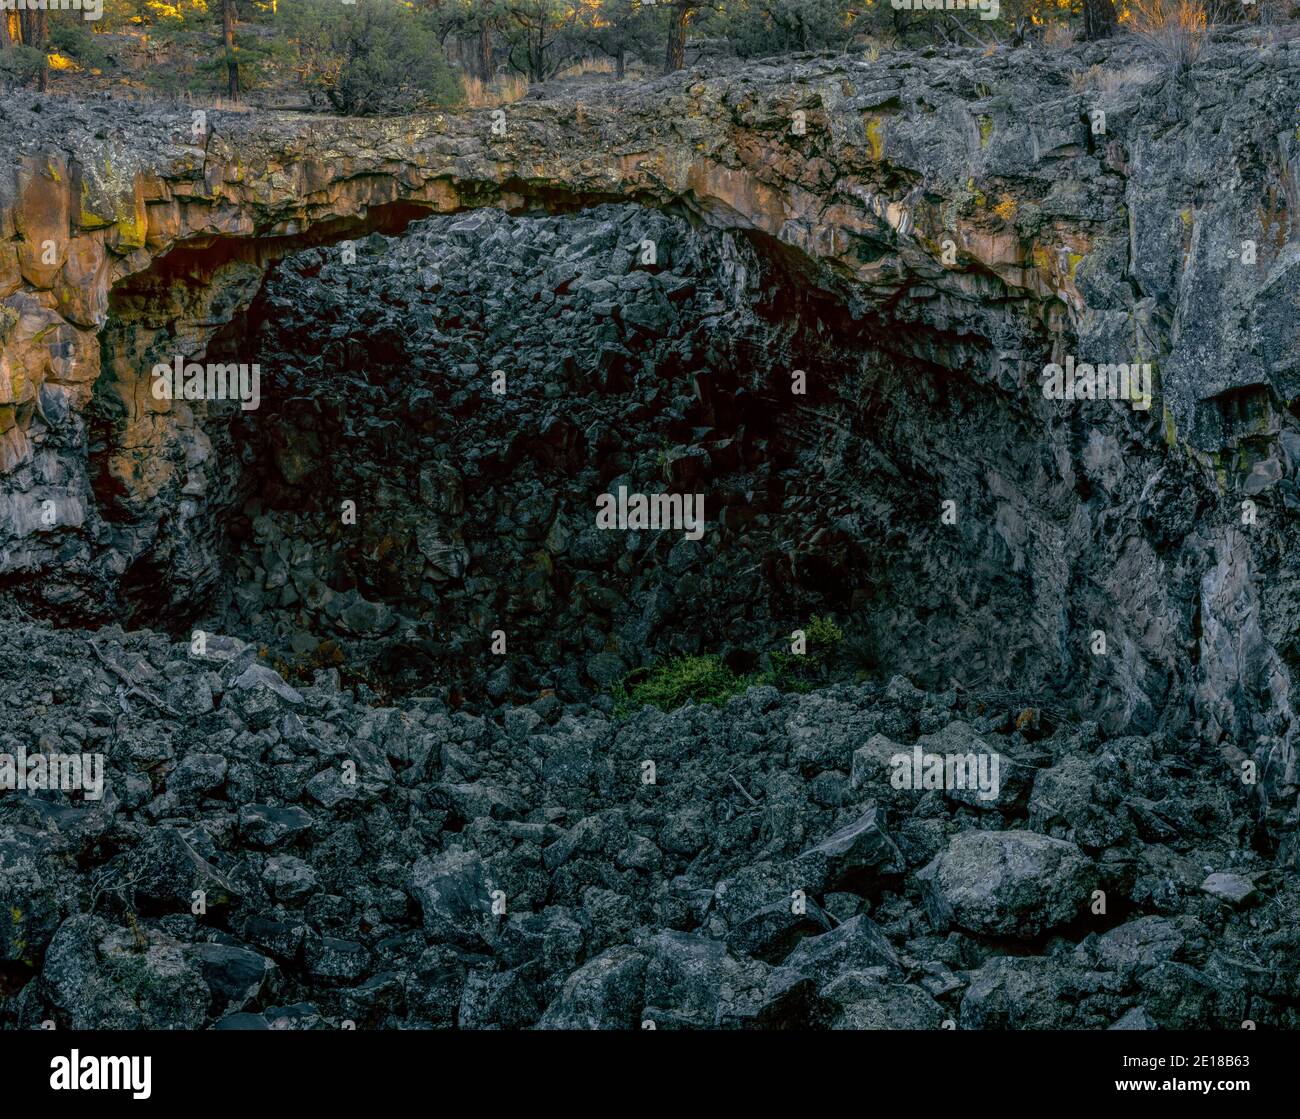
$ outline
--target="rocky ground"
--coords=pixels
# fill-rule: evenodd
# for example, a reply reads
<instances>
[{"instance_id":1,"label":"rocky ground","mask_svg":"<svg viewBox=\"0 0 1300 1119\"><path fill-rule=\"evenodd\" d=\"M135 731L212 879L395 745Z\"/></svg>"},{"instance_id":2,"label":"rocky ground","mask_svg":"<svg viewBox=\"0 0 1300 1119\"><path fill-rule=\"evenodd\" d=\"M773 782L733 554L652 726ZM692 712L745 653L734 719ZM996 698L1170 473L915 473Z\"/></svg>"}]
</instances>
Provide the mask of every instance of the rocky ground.
<instances>
[{"instance_id":1,"label":"rocky ground","mask_svg":"<svg viewBox=\"0 0 1300 1119\"><path fill-rule=\"evenodd\" d=\"M109 787L101 802L0 797L0 869L5 1025L130 1028L497 1027L742 1027L1179 1028L1297 1027L1296 876L1259 852L1246 792L1228 758L1159 736L1106 738L1093 723L1045 729L1046 716L956 690L926 694L900 678L794 695L758 687L723 707L648 708L624 722L553 696L475 716L430 699L369 708L339 688L335 670L292 688L237 639L211 637L203 657L152 632L56 632L14 619L0 633L4 686L2 747L105 753ZM893 788L888 758L918 742L929 752L998 751L1004 774L999 798Z\"/></svg>"}]
</instances>

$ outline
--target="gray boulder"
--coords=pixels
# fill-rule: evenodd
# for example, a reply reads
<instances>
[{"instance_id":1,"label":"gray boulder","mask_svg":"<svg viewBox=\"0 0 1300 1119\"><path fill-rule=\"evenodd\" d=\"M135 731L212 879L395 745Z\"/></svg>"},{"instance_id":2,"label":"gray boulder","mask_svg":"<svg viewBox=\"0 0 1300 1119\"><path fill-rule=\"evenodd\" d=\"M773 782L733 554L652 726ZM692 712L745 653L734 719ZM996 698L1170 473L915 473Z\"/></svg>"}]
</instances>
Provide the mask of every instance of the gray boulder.
<instances>
[{"instance_id":1,"label":"gray boulder","mask_svg":"<svg viewBox=\"0 0 1300 1119\"><path fill-rule=\"evenodd\" d=\"M1030 938L1071 921L1085 909L1096 879L1092 864L1074 844L1026 831L971 832L954 835L946 849L917 874L930 917L938 929L954 925L979 934Z\"/></svg>"}]
</instances>

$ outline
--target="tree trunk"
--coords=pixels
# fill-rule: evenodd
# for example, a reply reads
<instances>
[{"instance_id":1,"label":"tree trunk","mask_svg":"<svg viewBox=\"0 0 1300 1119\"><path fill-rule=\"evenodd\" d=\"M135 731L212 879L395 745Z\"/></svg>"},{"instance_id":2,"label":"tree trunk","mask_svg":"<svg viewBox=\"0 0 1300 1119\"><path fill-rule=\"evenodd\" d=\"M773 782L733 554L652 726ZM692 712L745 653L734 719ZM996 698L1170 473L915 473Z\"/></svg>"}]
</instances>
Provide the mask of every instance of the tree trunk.
<instances>
[{"instance_id":1,"label":"tree trunk","mask_svg":"<svg viewBox=\"0 0 1300 1119\"><path fill-rule=\"evenodd\" d=\"M530 81L538 83L544 82L547 78L546 67L546 54L547 44L545 40L545 28L541 27L538 31L536 42L530 49Z\"/></svg>"},{"instance_id":2,"label":"tree trunk","mask_svg":"<svg viewBox=\"0 0 1300 1119\"><path fill-rule=\"evenodd\" d=\"M626 75L626 51L624 47L620 45L617 50L615 56L616 78L620 81L624 80Z\"/></svg>"},{"instance_id":3,"label":"tree trunk","mask_svg":"<svg viewBox=\"0 0 1300 1119\"><path fill-rule=\"evenodd\" d=\"M481 81L486 85L493 79L493 52L492 29L489 23L485 20L479 30L477 42L478 70Z\"/></svg>"},{"instance_id":4,"label":"tree trunk","mask_svg":"<svg viewBox=\"0 0 1300 1119\"><path fill-rule=\"evenodd\" d=\"M238 63L235 57L235 48L234 35L236 14L234 0L223 0L222 7L223 33L223 39L227 57L228 83L228 94L233 98L238 97L240 91L238 69Z\"/></svg>"},{"instance_id":5,"label":"tree trunk","mask_svg":"<svg viewBox=\"0 0 1300 1119\"><path fill-rule=\"evenodd\" d=\"M43 10L29 9L20 12L18 21L21 43L44 53L47 40L47 12ZM42 92L47 91L48 67L43 57L37 80L37 89Z\"/></svg>"},{"instance_id":6,"label":"tree trunk","mask_svg":"<svg viewBox=\"0 0 1300 1119\"><path fill-rule=\"evenodd\" d=\"M0 49L10 44L11 38L9 28L9 12L0 10Z\"/></svg>"},{"instance_id":7,"label":"tree trunk","mask_svg":"<svg viewBox=\"0 0 1300 1119\"><path fill-rule=\"evenodd\" d=\"M1083 0L1083 10L1084 20L1083 37L1085 41L1093 41L1113 36L1117 28L1117 14L1112 0Z\"/></svg>"},{"instance_id":8,"label":"tree trunk","mask_svg":"<svg viewBox=\"0 0 1300 1119\"><path fill-rule=\"evenodd\" d=\"M20 11L18 16L19 36L19 42L35 49L41 45L40 38L40 27L38 16L44 14L33 8L26 10Z\"/></svg>"},{"instance_id":9,"label":"tree trunk","mask_svg":"<svg viewBox=\"0 0 1300 1119\"><path fill-rule=\"evenodd\" d=\"M665 72L669 73L685 69L686 22L687 8L675 4L670 10L669 21L669 31L665 62Z\"/></svg>"},{"instance_id":10,"label":"tree trunk","mask_svg":"<svg viewBox=\"0 0 1300 1119\"><path fill-rule=\"evenodd\" d=\"M37 86L38 90L43 93L47 91L49 69L47 60L45 56L48 40L48 12L44 10L39 10L34 13L35 17L34 23L35 31L33 46L40 50L42 54Z\"/></svg>"}]
</instances>

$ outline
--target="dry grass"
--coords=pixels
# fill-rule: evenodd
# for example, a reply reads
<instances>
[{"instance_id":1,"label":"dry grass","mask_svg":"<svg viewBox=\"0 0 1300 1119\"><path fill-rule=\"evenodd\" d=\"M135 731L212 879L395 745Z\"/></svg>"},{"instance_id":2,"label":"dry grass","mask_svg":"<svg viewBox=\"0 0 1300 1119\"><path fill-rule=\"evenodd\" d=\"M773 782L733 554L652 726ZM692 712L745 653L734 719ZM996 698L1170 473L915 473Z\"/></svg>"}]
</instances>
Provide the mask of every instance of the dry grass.
<instances>
[{"instance_id":1,"label":"dry grass","mask_svg":"<svg viewBox=\"0 0 1300 1119\"><path fill-rule=\"evenodd\" d=\"M1071 88L1077 92L1093 89L1111 93L1131 85L1142 85L1158 76L1158 72L1152 67L1141 63L1115 69L1095 64L1086 69L1074 72L1070 79Z\"/></svg>"},{"instance_id":2,"label":"dry grass","mask_svg":"<svg viewBox=\"0 0 1300 1119\"><path fill-rule=\"evenodd\" d=\"M869 62L876 62L883 53L894 51L898 49L898 39L892 32L882 30L874 33L868 33L858 37L856 41L863 53L863 58Z\"/></svg>"},{"instance_id":3,"label":"dry grass","mask_svg":"<svg viewBox=\"0 0 1300 1119\"><path fill-rule=\"evenodd\" d=\"M1042 41L1045 46L1056 48L1065 49L1073 46L1076 41L1076 30L1067 23L1050 22L1046 27Z\"/></svg>"},{"instance_id":4,"label":"dry grass","mask_svg":"<svg viewBox=\"0 0 1300 1119\"><path fill-rule=\"evenodd\" d=\"M1156 52L1177 74L1195 64L1206 42L1207 17L1202 0L1130 0L1133 31Z\"/></svg>"},{"instance_id":5,"label":"dry grass","mask_svg":"<svg viewBox=\"0 0 1300 1119\"><path fill-rule=\"evenodd\" d=\"M529 89L529 83L526 77L519 75L510 75L498 79L486 85L478 78L470 76L462 76L467 106L473 108L491 108L518 101L526 95Z\"/></svg>"},{"instance_id":6,"label":"dry grass","mask_svg":"<svg viewBox=\"0 0 1300 1119\"><path fill-rule=\"evenodd\" d=\"M467 106L471 108L492 108L519 101L528 93L530 86L527 78L516 73L499 77L486 85L477 77L462 75L462 82ZM556 80L572 79L592 74L612 75L615 70L613 59L585 58L556 73Z\"/></svg>"},{"instance_id":7,"label":"dry grass","mask_svg":"<svg viewBox=\"0 0 1300 1119\"><path fill-rule=\"evenodd\" d=\"M186 103L197 107L219 111L228 112L248 113L254 111L254 107L245 101L235 100L225 95L213 94L196 94L186 91L179 96Z\"/></svg>"},{"instance_id":8,"label":"dry grass","mask_svg":"<svg viewBox=\"0 0 1300 1119\"><path fill-rule=\"evenodd\" d=\"M607 58L585 58L558 72L555 77L560 80L582 77L591 74L613 74L615 70L614 60Z\"/></svg>"},{"instance_id":9,"label":"dry grass","mask_svg":"<svg viewBox=\"0 0 1300 1119\"><path fill-rule=\"evenodd\" d=\"M234 100L225 95L184 90L177 92L159 91L133 83L125 81L114 84L111 92L113 99L142 105L162 107L174 106L179 103L194 109L247 114L261 111L265 106L243 100ZM84 90L51 90L47 96L84 97Z\"/></svg>"}]
</instances>

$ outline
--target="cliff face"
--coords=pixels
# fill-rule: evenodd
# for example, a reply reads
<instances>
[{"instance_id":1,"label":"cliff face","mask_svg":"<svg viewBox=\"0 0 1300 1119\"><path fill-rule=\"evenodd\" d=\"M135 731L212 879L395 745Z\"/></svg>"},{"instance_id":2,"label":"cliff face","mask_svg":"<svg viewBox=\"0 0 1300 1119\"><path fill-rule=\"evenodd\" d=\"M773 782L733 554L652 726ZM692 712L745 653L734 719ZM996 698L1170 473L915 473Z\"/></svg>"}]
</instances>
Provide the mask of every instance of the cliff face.
<instances>
[{"instance_id":1,"label":"cliff face","mask_svg":"<svg viewBox=\"0 0 1300 1119\"><path fill-rule=\"evenodd\" d=\"M1297 505L1290 403L1300 353L1294 308L1300 295L1298 136L1294 99L1300 49L1224 43L1182 81L1167 80L1123 45L1051 54L934 52L866 60L812 59L712 76L695 72L628 89L598 87L485 112L373 121L152 109L10 100L0 134L14 172L0 186L0 509L0 574L27 602L67 620L100 619L121 609L122 582L144 569L185 588L209 584L219 560L213 517L229 499L227 414L150 395L152 365L200 355L253 301L270 262L291 251L376 230L395 231L416 215L475 207L564 210L616 199L681 211L714 229L741 233L780 270L787 288L820 292L838 309L840 331L894 364L894 377L872 382L889 403L873 421L900 476L926 477L925 502L951 497L969 512L959 532L977 583L1009 570L1021 581L1024 622L990 615L975 632L981 646L1016 626L1014 645L1041 649L1114 726L1186 723L1188 702L1209 736L1289 735L1288 598L1261 570L1284 569L1286 511ZM1154 371L1154 407L1043 401L1037 387L1045 362L1150 362ZM1079 643L1096 627L1112 634L1109 667L1079 667ZM1243 497L1263 504L1267 530L1240 524ZM918 527L899 557L928 549L934 527ZM1061 587L1088 584L1083 608L1062 603ZM963 568L951 561L943 579L960 584Z\"/></svg>"}]
</instances>

